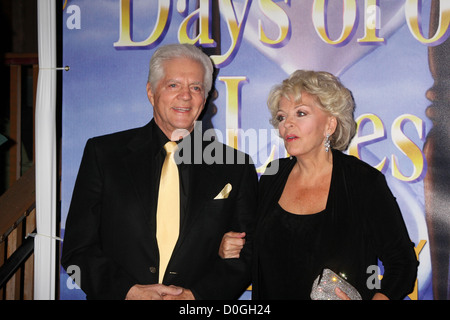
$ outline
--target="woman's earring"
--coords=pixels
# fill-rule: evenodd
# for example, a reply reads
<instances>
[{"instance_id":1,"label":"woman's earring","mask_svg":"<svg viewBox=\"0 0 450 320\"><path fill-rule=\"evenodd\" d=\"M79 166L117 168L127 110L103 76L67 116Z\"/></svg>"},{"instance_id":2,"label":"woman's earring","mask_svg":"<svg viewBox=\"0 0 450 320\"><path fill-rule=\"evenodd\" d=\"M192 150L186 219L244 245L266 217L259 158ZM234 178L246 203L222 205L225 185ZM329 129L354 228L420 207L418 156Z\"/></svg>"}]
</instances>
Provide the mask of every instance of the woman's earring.
<instances>
[{"instance_id":1,"label":"woman's earring","mask_svg":"<svg viewBox=\"0 0 450 320\"><path fill-rule=\"evenodd\" d=\"M325 149L326 150L324 151L329 152L330 146L330 138L329 140L330 135L328 134L327 133L326 138L324 143Z\"/></svg>"}]
</instances>

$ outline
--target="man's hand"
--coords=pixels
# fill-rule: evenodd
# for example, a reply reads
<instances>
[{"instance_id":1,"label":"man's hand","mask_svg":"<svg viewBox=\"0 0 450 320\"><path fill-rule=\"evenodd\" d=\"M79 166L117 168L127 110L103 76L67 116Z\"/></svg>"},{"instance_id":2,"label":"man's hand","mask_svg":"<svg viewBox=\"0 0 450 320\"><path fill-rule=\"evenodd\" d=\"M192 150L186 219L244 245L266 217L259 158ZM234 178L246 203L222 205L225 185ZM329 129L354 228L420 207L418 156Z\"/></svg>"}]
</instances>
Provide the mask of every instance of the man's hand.
<instances>
[{"instance_id":1,"label":"man's hand","mask_svg":"<svg viewBox=\"0 0 450 320\"><path fill-rule=\"evenodd\" d=\"M163 298L163 300L195 300L195 298L191 290L182 288L179 289L182 289L182 293L177 295L165 295ZM177 288L179 288L178 286Z\"/></svg>"},{"instance_id":2,"label":"man's hand","mask_svg":"<svg viewBox=\"0 0 450 320\"><path fill-rule=\"evenodd\" d=\"M169 295L172 296L177 296L183 294L183 288L172 286L167 286L160 284L153 284L151 285L134 285L128 292L125 299L128 300L163 300L165 296Z\"/></svg>"},{"instance_id":3,"label":"man's hand","mask_svg":"<svg viewBox=\"0 0 450 320\"><path fill-rule=\"evenodd\" d=\"M230 232L224 234L222 241L220 245L218 254L222 259L239 258L242 249L245 243L245 239L246 233L244 232L239 233L230 231Z\"/></svg>"}]
</instances>

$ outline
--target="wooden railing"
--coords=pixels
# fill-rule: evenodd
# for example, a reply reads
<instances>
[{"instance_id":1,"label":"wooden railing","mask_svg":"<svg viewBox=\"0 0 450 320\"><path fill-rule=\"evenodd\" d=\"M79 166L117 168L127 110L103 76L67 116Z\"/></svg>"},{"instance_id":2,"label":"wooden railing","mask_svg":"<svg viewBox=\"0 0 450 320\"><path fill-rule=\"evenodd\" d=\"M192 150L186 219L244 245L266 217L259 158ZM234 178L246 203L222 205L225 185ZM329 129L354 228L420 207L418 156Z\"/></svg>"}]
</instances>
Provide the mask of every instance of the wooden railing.
<instances>
[{"instance_id":1,"label":"wooden railing","mask_svg":"<svg viewBox=\"0 0 450 320\"><path fill-rule=\"evenodd\" d=\"M1 167L3 179L0 195L0 300L33 300L34 266L34 237L26 237L36 229L35 202L34 136L35 99L36 95L38 68L38 61L37 54L5 54L4 65L9 68L9 80L10 84L9 97L9 117L6 128L0 133L9 140L1 146L2 156L6 159Z\"/></svg>"},{"instance_id":2,"label":"wooden railing","mask_svg":"<svg viewBox=\"0 0 450 320\"><path fill-rule=\"evenodd\" d=\"M34 238L28 236L36 229L35 202L35 171L33 166L0 197L0 300L4 299L9 300L33 300L33 292L34 256L32 255Z\"/></svg>"}]
</instances>

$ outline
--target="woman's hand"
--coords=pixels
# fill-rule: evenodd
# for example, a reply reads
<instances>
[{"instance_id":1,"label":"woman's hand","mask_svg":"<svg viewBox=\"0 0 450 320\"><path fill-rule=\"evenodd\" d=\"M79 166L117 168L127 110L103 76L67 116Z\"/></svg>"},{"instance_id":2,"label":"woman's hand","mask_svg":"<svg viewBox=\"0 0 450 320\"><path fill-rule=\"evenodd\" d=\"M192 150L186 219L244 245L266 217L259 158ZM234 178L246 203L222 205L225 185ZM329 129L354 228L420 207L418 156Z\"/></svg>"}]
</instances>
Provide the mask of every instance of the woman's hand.
<instances>
[{"instance_id":1,"label":"woman's hand","mask_svg":"<svg viewBox=\"0 0 450 320\"><path fill-rule=\"evenodd\" d=\"M381 293L376 293L372 299L373 300L390 300L387 296Z\"/></svg>"},{"instance_id":2,"label":"woman's hand","mask_svg":"<svg viewBox=\"0 0 450 320\"><path fill-rule=\"evenodd\" d=\"M341 289L337 288L335 290L336 295L342 300L351 300ZM389 298L385 295L381 293L376 293L372 299L373 300L389 300Z\"/></svg>"},{"instance_id":3,"label":"woman's hand","mask_svg":"<svg viewBox=\"0 0 450 320\"><path fill-rule=\"evenodd\" d=\"M245 238L246 232L234 232L230 231L230 232L224 234L222 241L220 245L218 254L222 259L239 258L242 249L245 243Z\"/></svg>"},{"instance_id":4,"label":"woman's hand","mask_svg":"<svg viewBox=\"0 0 450 320\"><path fill-rule=\"evenodd\" d=\"M335 294L342 300L351 300L347 295L347 294L340 289L341 288L336 287L335 290Z\"/></svg>"}]
</instances>

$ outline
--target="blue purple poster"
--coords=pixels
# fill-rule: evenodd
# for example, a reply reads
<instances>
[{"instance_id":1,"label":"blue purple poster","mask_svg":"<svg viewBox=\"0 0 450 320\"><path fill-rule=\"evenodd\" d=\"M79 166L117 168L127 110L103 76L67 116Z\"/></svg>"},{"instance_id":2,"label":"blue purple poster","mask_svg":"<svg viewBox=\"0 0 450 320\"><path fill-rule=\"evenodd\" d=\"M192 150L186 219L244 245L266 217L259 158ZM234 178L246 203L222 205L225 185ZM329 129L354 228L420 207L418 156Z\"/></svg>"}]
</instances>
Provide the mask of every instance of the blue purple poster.
<instances>
[{"instance_id":1,"label":"blue purple poster","mask_svg":"<svg viewBox=\"0 0 450 320\"><path fill-rule=\"evenodd\" d=\"M338 76L346 87L352 91L356 105L357 132L346 152L366 162L383 173L399 205L420 264L414 291L405 299L418 300L448 299L449 275L450 193L439 177L449 163L440 159L448 154L444 147L449 145L448 124L449 90L440 84L449 81L449 31L450 9L448 1L414 0L350 0L336 1L314 0L84 0L65 0L63 7L63 64L71 68L63 74L63 95L61 210L61 235L64 236L65 223L75 181L86 141L92 137L142 126L152 120L152 107L147 98L146 87L150 57L158 46L171 43L190 43L203 48L218 69L214 96L202 124L214 130L217 139L251 155L260 174L270 160L287 156L282 140L269 122L270 114L266 102L270 89L298 69L329 71ZM60 300L85 299L84 293L61 267L60 274ZM437 278L444 280L446 291L436 285ZM251 299L251 288L240 299Z\"/></svg>"}]
</instances>

